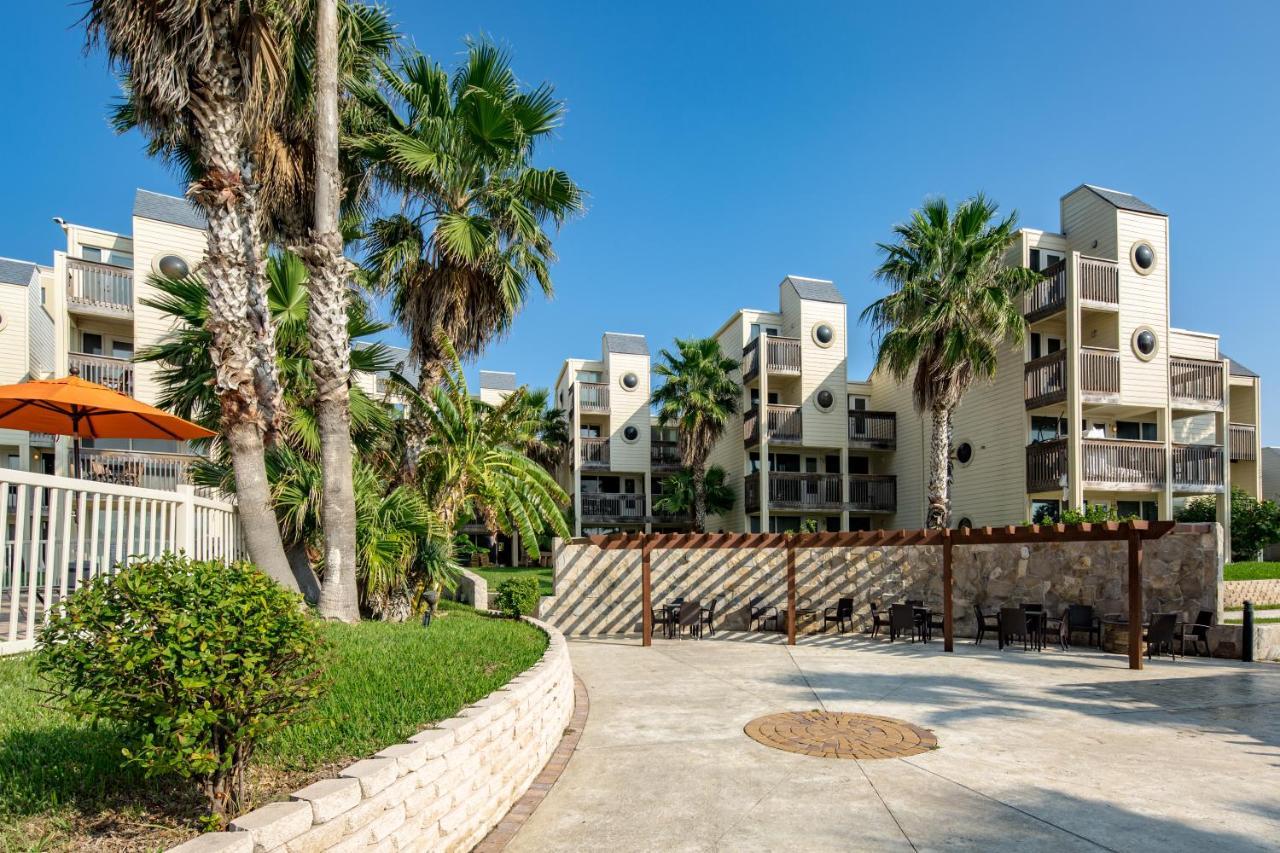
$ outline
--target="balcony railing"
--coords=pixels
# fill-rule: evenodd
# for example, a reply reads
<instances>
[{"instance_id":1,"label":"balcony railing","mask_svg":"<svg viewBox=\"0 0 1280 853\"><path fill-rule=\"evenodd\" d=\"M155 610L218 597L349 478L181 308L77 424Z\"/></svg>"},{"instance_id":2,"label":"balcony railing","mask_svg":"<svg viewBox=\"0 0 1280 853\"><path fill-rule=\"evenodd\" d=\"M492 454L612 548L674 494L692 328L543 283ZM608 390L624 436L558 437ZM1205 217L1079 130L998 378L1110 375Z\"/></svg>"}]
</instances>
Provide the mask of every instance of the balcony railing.
<instances>
[{"instance_id":1,"label":"balcony railing","mask_svg":"<svg viewBox=\"0 0 1280 853\"><path fill-rule=\"evenodd\" d=\"M579 382L578 386L579 392L576 399L582 413L600 413L607 414L609 410L609 385L602 383Z\"/></svg>"},{"instance_id":2,"label":"balcony railing","mask_svg":"<svg viewBox=\"0 0 1280 853\"><path fill-rule=\"evenodd\" d=\"M1255 461L1257 457L1257 450L1256 427L1252 424L1231 423L1229 427L1229 437L1230 461L1234 462L1241 461Z\"/></svg>"},{"instance_id":3,"label":"balcony railing","mask_svg":"<svg viewBox=\"0 0 1280 853\"><path fill-rule=\"evenodd\" d=\"M581 462L583 468L600 468L607 469L610 464L610 440L605 437L581 437L579 441Z\"/></svg>"},{"instance_id":4,"label":"balcony railing","mask_svg":"<svg viewBox=\"0 0 1280 853\"><path fill-rule=\"evenodd\" d=\"M799 375L801 371L801 341L797 338L786 338L773 335L765 335L754 338L744 347L742 364L743 382L749 382L759 376L759 352L761 340L767 340L767 367L770 375Z\"/></svg>"},{"instance_id":5,"label":"balcony railing","mask_svg":"<svg viewBox=\"0 0 1280 853\"><path fill-rule=\"evenodd\" d=\"M111 357L73 352L68 354L69 367L73 370L77 370L80 377L85 380L106 386L122 394L134 396L134 379L133 364L128 360Z\"/></svg>"},{"instance_id":6,"label":"balcony railing","mask_svg":"<svg viewBox=\"0 0 1280 853\"><path fill-rule=\"evenodd\" d=\"M848 510L856 512L896 512L896 477L891 475L871 475L851 474L849 478L849 491Z\"/></svg>"},{"instance_id":7,"label":"balcony railing","mask_svg":"<svg viewBox=\"0 0 1280 853\"><path fill-rule=\"evenodd\" d=\"M1065 307L1066 287L1066 261L1062 260L1042 271L1045 277L1026 295L1025 312L1028 322L1034 322L1051 316Z\"/></svg>"},{"instance_id":8,"label":"balcony railing","mask_svg":"<svg viewBox=\"0 0 1280 853\"><path fill-rule=\"evenodd\" d=\"M1066 304L1067 261L1065 259L1043 270L1044 278L1027 294L1024 311L1028 322L1035 322L1049 317L1063 310ZM1077 285L1080 299L1085 302L1118 305L1118 264L1113 261L1082 256L1079 261Z\"/></svg>"},{"instance_id":9,"label":"balcony railing","mask_svg":"<svg viewBox=\"0 0 1280 853\"><path fill-rule=\"evenodd\" d=\"M160 490L174 491L178 485L189 484L189 468L199 457L191 455L112 450L93 448L81 448L81 478L92 481Z\"/></svg>"},{"instance_id":10,"label":"balcony railing","mask_svg":"<svg viewBox=\"0 0 1280 853\"><path fill-rule=\"evenodd\" d=\"M116 313L133 310L133 275L131 270L107 264L72 258L66 258L68 302L74 307L81 306Z\"/></svg>"},{"instance_id":11,"label":"balcony railing","mask_svg":"<svg viewBox=\"0 0 1280 853\"><path fill-rule=\"evenodd\" d=\"M1079 292L1080 300L1114 305L1119 303L1119 287L1118 264L1113 261L1089 257L1081 257L1079 261Z\"/></svg>"},{"instance_id":12,"label":"balcony railing","mask_svg":"<svg viewBox=\"0 0 1280 853\"><path fill-rule=\"evenodd\" d=\"M678 443L674 441L651 441L651 468L655 470L675 470L681 467L681 458Z\"/></svg>"},{"instance_id":13,"label":"balcony railing","mask_svg":"<svg viewBox=\"0 0 1280 853\"><path fill-rule=\"evenodd\" d=\"M581 495L581 510L584 518L643 522L646 516L646 499L644 495L634 494L593 493Z\"/></svg>"},{"instance_id":14,"label":"balcony railing","mask_svg":"<svg viewBox=\"0 0 1280 853\"><path fill-rule=\"evenodd\" d=\"M1178 356L1170 356L1170 396L1175 404L1197 408L1220 409L1224 402L1224 370L1222 361L1197 359Z\"/></svg>"},{"instance_id":15,"label":"balcony railing","mask_svg":"<svg viewBox=\"0 0 1280 853\"><path fill-rule=\"evenodd\" d=\"M1109 439L1083 439L1082 444L1082 482L1092 487L1110 487L1123 490L1164 488L1165 480L1165 449L1162 443ZM1068 472L1068 438L1030 444L1026 449L1026 470L1027 490L1032 493L1054 491L1062 488L1063 478Z\"/></svg>"},{"instance_id":16,"label":"balcony railing","mask_svg":"<svg viewBox=\"0 0 1280 853\"><path fill-rule=\"evenodd\" d=\"M1216 445L1174 445L1172 449L1173 488L1185 491L1221 491L1224 485L1224 472L1223 447Z\"/></svg>"},{"instance_id":17,"label":"balcony railing","mask_svg":"<svg viewBox=\"0 0 1280 853\"><path fill-rule=\"evenodd\" d=\"M1120 355L1117 350L1083 347L1081 351L1081 390L1084 395L1118 395L1120 391Z\"/></svg>"},{"instance_id":18,"label":"balcony railing","mask_svg":"<svg viewBox=\"0 0 1280 853\"><path fill-rule=\"evenodd\" d=\"M876 449L894 449L896 445L896 413L875 411L850 411L848 417L848 437L850 447Z\"/></svg>"},{"instance_id":19,"label":"balcony railing","mask_svg":"<svg viewBox=\"0 0 1280 853\"><path fill-rule=\"evenodd\" d=\"M1024 367L1024 395L1027 408L1036 408L1066 401L1066 382L1067 353L1064 349L1027 362ZM1114 397L1120 393L1120 358L1119 351L1086 347L1081 349L1080 362L1080 385L1082 394L1088 399Z\"/></svg>"},{"instance_id":20,"label":"balcony railing","mask_svg":"<svg viewBox=\"0 0 1280 853\"><path fill-rule=\"evenodd\" d=\"M800 407L776 404L769 404L767 408L767 440L771 443L799 443L802 438L802 419ZM748 411L744 417L744 445L753 446L759 443L759 406Z\"/></svg>"},{"instance_id":21,"label":"balcony railing","mask_svg":"<svg viewBox=\"0 0 1280 853\"><path fill-rule=\"evenodd\" d=\"M769 507L783 510L815 510L869 512L893 512L896 508L896 478L892 476L868 475L849 475L849 500L845 502L843 478L841 474L823 473L771 472L769 476ZM748 474L744 480L744 499L748 511L759 512L759 478L757 474Z\"/></svg>"},{"instance_id":22,"label":"balcony railing","mask_svg":"<svg viewBox=\"0 0 1280 853\"><path fill-rule=\"evenodd\" d=\"M1031 493L1053 491L1062 488L1062 477L1066 474L1068 467L1067 455L1069 450L1066 438L1029 444L1026 449L1026 471L1027 491Z\"/></svg>"}]
</instances>

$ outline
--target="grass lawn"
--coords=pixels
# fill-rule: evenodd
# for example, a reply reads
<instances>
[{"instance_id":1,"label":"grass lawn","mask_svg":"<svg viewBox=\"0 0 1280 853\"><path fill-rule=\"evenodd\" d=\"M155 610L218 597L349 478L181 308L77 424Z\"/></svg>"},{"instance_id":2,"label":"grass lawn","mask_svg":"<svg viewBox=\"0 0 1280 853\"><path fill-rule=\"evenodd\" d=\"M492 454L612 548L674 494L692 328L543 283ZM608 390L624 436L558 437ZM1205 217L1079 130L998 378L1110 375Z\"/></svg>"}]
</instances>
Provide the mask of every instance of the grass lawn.
<instances>
[{"instance_id":1,"label":"grass lawn","mask_svg":"<svg viewBox=\"0 0 1280 853\"><path fill-rule=\"evenodd\" d=\"M1227 563L1224 568L1224 581L1245 580L1280 579L1280 562L1251 561L1247 562Z\"/></svg>"},{"instance_id":2,"label":"grass lawn","mask_svg":"<svg viewBox=\"0 0 1280 853\"><path fill-rule=\"evenodd\" d=\"M532 575L538 578L541 595L548 596L553 594L552 580L553 572L552 567L497 568L489 568L471 569L488 582L491 596L495 593L499 583L507 578Z\"/></svg>"},{"instance_id":3,"label":"grass lawn","mask_svg":"<svg viewBox=\"0 0 1280 853\"><path fill-rule=\"evenodd\" d=\"M445 605L445 612L425 631L417 621L403 624L368 622L355 626L327 624L322 627L329 644L331 686L312 709L259 747L251 775L254 803L266 803L394 743L484 697L536 662L545 650L546 636L525 623L489 618L464 607ZM77 849L162 850L195 833L204 799L188 794L193 783L173 778L143 780L139 773L118 767L122 741L113 727L92 728L42 704L31 654L0 659L0 851Z\"/></svg>"},{"instance_id":4,"label":"grass lawn","mask_svg":"<svg viewBox=\"0 0 1280 853\"><path fill-rule=\"evenodd\" d=\"M1254 619L1254 624L1269 624L1280 623L1280 617L1262 617ZM1243 618L1226 618L1223 624L1238 625L1243 624Z\"/></svg>"}]
</instances>

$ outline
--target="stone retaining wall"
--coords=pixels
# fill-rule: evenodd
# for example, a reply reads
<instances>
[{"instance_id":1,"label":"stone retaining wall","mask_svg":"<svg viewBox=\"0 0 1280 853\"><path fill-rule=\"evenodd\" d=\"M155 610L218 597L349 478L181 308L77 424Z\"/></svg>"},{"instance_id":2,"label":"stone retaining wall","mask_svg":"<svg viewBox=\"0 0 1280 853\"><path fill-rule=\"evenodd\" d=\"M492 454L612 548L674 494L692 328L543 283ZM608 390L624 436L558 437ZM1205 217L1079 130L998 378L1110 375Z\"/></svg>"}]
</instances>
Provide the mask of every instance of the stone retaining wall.
<instances>
[{"instance_id":1,"label":"stone retaining wall","mask_svg":"<svg viewBox=\"0 0 1280 853\"><path fill-rule=\"evenodd\" d=\"M229 831L203 835L172 850L187 853L305 853L334 850L467 851L484 838L528 788L555 750L574 711L573 675L565 639L558 630L535 620L528 620L548 633L549 645L541 661L501 689L449 719L342 771L338 778L320 781L292 794L290 800L267 805L233 820Z\"/></svg>"},{"instance_id":2,"label":"stone retaining wall","mask_svg":"<svg viewBox=\"0 0 1280 853\"><path fill-rule=\"evenodd\" d=\"M1222 608L1242 607L1246 600L1251 601L1256 605L1265 604L1280 604L1280 579L1268 579L1264 580L1227 581L1222 584L1221 602Z\"/></svg>"},{"instance_id":3,"label":"stone retaining wall","mask_svg":"<svg viewBox=\"0 0 1280 853\"><path fill-rule=\"evenodd\" d=\"M992 612L1004 604L1041 601L1054 613L1073 603L1090 603L1104 613L1127 610L1127 545L1122 542L1066 542L1031 545L971 545L954 548L954 599L957 634L972 635L975 603ZM800 632L820 630L822 610L846 596L855 599L855 629L869 628L870 602L891 603L914 597L941 606L941 547L905 545L880 547L803 548L796 551L798 601L817 615L798 624ZM721 598L716 627L746 630L752 601L776 607L785 615L786 601L785 549L663 549L651 555L652 601L658 605L680 595L705 601ZM638 550L604 550L581 540L561 544L556 553L554 584L556 595L543 599L542 617L568 635L634 634L641 630L640 554ZM1192 618L1201 609L1217 610L1223 555L1221 529L1217 524L1180 525L1162 539L1147 543L1144 550L1144 599L1146 611L1179 611Z\"/></svg>"}]
</instances>

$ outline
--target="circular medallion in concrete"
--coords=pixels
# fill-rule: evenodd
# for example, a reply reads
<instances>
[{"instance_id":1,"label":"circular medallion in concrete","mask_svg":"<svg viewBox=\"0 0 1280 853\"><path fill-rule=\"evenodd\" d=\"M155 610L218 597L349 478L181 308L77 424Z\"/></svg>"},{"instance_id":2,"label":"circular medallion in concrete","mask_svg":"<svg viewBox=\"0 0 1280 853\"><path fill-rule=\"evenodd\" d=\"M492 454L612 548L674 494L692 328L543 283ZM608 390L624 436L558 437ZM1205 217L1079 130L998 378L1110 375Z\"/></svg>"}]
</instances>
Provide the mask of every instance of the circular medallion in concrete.
<instances>
[{"instance_id":1,"label":"circular medallion in concrete","mask_svg":"<svg viewBox=\"0 0 1280 853\"><path fill-rule=\"evenodd\" d=\"M743 728L746 734L764 745L785 751L820 757L864 760L907 757L937 748L937 739L931 732L900 720L861 714L812 710L804 712L784 712L761 717L751 721Z\"/></svg>"}]
</instances>

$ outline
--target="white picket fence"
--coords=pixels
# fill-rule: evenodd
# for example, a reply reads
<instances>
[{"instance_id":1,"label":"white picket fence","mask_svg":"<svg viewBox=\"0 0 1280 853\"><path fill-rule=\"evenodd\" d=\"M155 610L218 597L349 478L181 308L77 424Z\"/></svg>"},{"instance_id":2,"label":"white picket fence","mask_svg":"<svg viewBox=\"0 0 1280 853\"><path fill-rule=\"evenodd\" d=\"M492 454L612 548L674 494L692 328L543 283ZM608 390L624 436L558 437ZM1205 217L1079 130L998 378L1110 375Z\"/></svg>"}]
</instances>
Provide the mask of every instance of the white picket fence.
<instances>
[{"instance_id":1,"label":"white picket fence","mask_svg":"<svg viewBox=\"0 0 1280 853\"><path fill-rule=\"evenodd\" d=\"M162 491L63 477L0 469L0 495L5 502L0 557L0 656L32 649L37 631L52 606L90 579L113 571L130 560L181 551L196 559L236 560L243 553L238 515L233 504L197 495L193 486L178 485L176 491Z\"/></svg>"}]
</instances>

